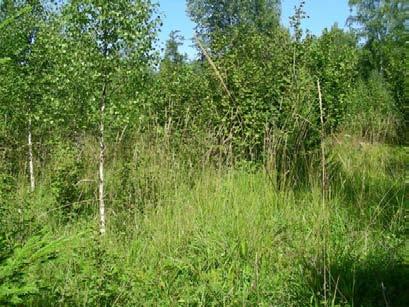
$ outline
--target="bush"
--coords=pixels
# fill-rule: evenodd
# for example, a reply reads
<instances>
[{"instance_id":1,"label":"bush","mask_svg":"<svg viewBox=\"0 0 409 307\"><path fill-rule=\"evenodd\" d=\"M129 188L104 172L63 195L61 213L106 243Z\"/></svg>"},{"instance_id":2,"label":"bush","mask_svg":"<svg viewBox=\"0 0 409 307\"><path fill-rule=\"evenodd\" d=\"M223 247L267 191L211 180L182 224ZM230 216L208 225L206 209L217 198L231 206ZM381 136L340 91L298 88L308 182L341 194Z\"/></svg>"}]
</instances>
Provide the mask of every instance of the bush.
<instances>
[{"instance_id":1,"label":"bush","mask_svg":"<svg viewBox=\"0 0 409 307\"><path fill-rule=\"evenodd\" d=\"M326 128L328 132L335 132L343 123L349 112L347 95L354 86L355 81L358 76L358 50L356 46L356 38L350 33L345 32L336 25L329 30L325 29L323 33L319 38L313 39L307 50L306 59L309 69L314 77L319 79L321 84L324 112L324 117L326 124Z\"/></svg>"},{"instance_id":2,"label":"bush","mask_svg":"<svg viewBox=\"0 0 409 307\"><path fill-rule=\"evenodd\" d=\"M70 145L59 143L54 150L49 168L50 175L48 179L50 183L51 190L55 198L56 206L61 209L65 218L73 217L78 213L79 207L77 204L81 201L82 197L79 185L83 171L83 166L80 160L78 149Z\"/></svg>"},{"instance_id":3,"label":"bush","mask_svg":"<svg viewBox=\"0 0 409 307\"><path fill-rule=\"evenodd\" d=\"M348 132L363 137L371 142L393 142L397 140L397 129L400 119L395 104L394 100L385 81L383 80L382 76L375 72L373 72L367 81L361 80L358 81L356 87L352 89L348 97L348 101L349 109L348 116L344 129Z\"/></svg>"}]
</instances>

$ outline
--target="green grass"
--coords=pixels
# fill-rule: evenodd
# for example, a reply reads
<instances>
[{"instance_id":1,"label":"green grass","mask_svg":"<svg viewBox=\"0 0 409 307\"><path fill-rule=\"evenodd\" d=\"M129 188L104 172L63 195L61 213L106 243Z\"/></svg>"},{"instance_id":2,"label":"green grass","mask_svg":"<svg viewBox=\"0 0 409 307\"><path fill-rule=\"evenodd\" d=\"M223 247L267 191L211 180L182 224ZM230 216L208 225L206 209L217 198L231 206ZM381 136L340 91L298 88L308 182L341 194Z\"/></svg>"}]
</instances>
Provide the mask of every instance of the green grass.
<instances>
[{"instance_id":1,"label":"green grass","mask_svg":"<svg viewBox=\"0 0 409 307\"><path fill-rule=\"evenodd\" d=\"M408 208L406 176L409 155L407 148L394 148L384 145L355 142L345 137L330 146L328 169L331 179L327 198L323 206L319 178L311 179L309 186L277 190L264 170L241 168L217 168L204 164L193 166L162 148L135 146L140 152L127 158L111 158L107 172L108 184L109 231L105 238L100 238L97 232L96 202L68 209L71 215L66 219L67 209L60 209L50 189L51 173L45 172L42 178L43 183L34 195L28 196L25 187L20 187L14 201L24 204L18 208L31 218L20 222L16 219L10 227L29 224L31 228L23 231L28 238L45 224L55 238L68 237L72 239L59 249L55 260L32 266L28 278L38 281L39 293L26 299L26 305L47 306L55 305L76 306L176 306L240 306L244 305L277 306L335 305L350 306L405 306L408 302L408 286L407 229L405 223ZM93 183L78 188L81 200L93 199ZM85 169L81 170L84 179L92 174L92 164L84 157Z\"/></svg>"}]
</instances>

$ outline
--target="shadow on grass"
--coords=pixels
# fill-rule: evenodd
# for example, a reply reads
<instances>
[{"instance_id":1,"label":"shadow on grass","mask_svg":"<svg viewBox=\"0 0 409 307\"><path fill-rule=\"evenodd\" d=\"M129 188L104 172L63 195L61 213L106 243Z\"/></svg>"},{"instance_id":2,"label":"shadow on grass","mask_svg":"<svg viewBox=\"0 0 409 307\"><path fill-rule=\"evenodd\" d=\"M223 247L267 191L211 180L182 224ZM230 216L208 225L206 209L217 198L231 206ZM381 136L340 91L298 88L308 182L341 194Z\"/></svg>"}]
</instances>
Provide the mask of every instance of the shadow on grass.
<instances>
[{"instance_id":1,"label":"shadow on grass","mask_svg":"<svg viewBox=\"0 0 409 307\"><path fill-rule=\"evenodd\" d=\"M368 307L377 306L385 306L404 307L409 306L409 273L408 252L407 247L397 246L396 249L379 250L379 253L375 250L362 258L356 255L347 254L337 257L328 258L331 263L326 269L326 284L328 304L335 303L335 306L364 306ZM308 265L310 274L307 282L315 294L315 301L320 302L324 301L324 282L323 267L322 263L318 266L313 267Z\"/></svg>"},{"instance_id":2,"label":"shadow on grass","mask_svg":"<svg viewBox=\"0 0 409 307\"><path fill-rule=\"evenodd\" d=\"M349 165L349 170L344 168L341 161L333 160L329 166L331 176L330 181L331 198L336 198L338 205L345 209L348 215L359 230L372 232L374 236L369 238L369 244L373 244L366 255L354 255L350 252L340 250L341 254L337 256L337 251L328 258L331 263L327 269L330 274L327 278L327 298L337 304L356 306L409 306L409 266L408 229L405 225L405 212L409 207L409 186L407 181L409 172L409 156L404 149L400 149L383 160L379 167L369 168L364 160L372 157L360 157L363 161L351 159L353 166ZM309 284L317 295L316 301L322 301L324 280L323 271L310 267L311 277ZM378 162L375 158L372 162Z\"/></svg>"},{"instance_id":3,"label":"shadow on grass","mask_svg":"<svg viewBox=\"0 0 409 307\"><path fill-rule=\"evenodd\" d=\"M385 263L383 259L375 256L374 259L370 259L364 263L358 263L349 261L337 262L334 266L330 267L330 270L333 282L333 289L337 288L336 299L339 303L344 303L348 302L354 306L409 306L409 265L397 260L393 263Z\"/></svg>"}]
</instances>

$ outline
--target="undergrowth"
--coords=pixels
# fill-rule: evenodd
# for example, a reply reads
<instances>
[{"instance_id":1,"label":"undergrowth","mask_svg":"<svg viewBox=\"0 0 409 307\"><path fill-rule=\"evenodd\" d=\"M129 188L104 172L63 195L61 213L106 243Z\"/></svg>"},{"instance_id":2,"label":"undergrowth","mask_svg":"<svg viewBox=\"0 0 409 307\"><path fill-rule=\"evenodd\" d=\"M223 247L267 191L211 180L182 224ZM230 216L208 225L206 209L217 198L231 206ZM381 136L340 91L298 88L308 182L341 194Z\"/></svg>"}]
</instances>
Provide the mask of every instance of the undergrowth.
<instances>
[{"instance_id":1,"label":"undergrowth","mask_svg":"<svg viewBox=\"0 0 409 307\"><path fill-rule=\"evenodd\" d=\"M61 305L66 306L88 305L101 306L172 305L220 305L303 306L307 305L378 306L405 306L408 302L407 230L405 226L408 204L407 196L408 150L380 144L370 144L344 134L327 141L329 184L323 204L319 175L310 177L308 185L278 188L266 168L243 163L233 167L221 167L208 160L186 162L187 147L173 151L159 142L134 139L133 145L123 150L121 155L109 148L107 179L109 189L107 199L109 230L104 239L97 232L96 183L92 181L94 142L88 139L77 153L65 146L56 147L53 161L59 165L44 169L38 189L32 195L28 192L27 185L19 181L2 186L13 193L7 193L8 211L2 215L2 234L10 242L22 241L23 251L9 244L7 250L17 256L36 247L30 238L48 224L48 242L63 237L71 238L53 252L54 260L23 261L25 266L20 284L24 305L43 306ZM0 272L5 272L12 262L1 262ZM8 303L21 303L21 299L10 299Z\"/></svg>"}]
</instances>

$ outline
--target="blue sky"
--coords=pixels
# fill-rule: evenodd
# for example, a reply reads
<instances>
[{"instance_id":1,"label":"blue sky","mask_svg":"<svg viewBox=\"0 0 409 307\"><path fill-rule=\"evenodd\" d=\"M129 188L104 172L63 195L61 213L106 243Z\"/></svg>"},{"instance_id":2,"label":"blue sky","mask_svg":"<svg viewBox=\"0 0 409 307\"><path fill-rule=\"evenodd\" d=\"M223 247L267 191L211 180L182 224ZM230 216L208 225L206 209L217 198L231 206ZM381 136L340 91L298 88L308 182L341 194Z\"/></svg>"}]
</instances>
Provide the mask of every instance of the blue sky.
<instances>
[{"instance_id":1,"label":"blue sky","mask_svg":"<svg viewBox=\"0 0 409 307\"><path fill-rule=\"evenodd\" d=\"M337 22L340 27L343 27L350 12L347 2L349 0L306 0L306 5L305 10L310 18L304 21L303 25L304 29L308 29L314 34L320 34L325 27L330 27ZM172 30L179 30L186 40L185 44L181 49L182 53L187 53L190 58L194 57L196 51L191 46L191 39L193 35L194 24L190 20L186 13L186 0L158 0L160 5L160 10L163 16L163 26L160 35L161 46L163 47L166 40ZM282 0L282 23L287 26L289 16L293 15L295 5L298 5L299 0Z\"/></svg>"}]
</instances>

